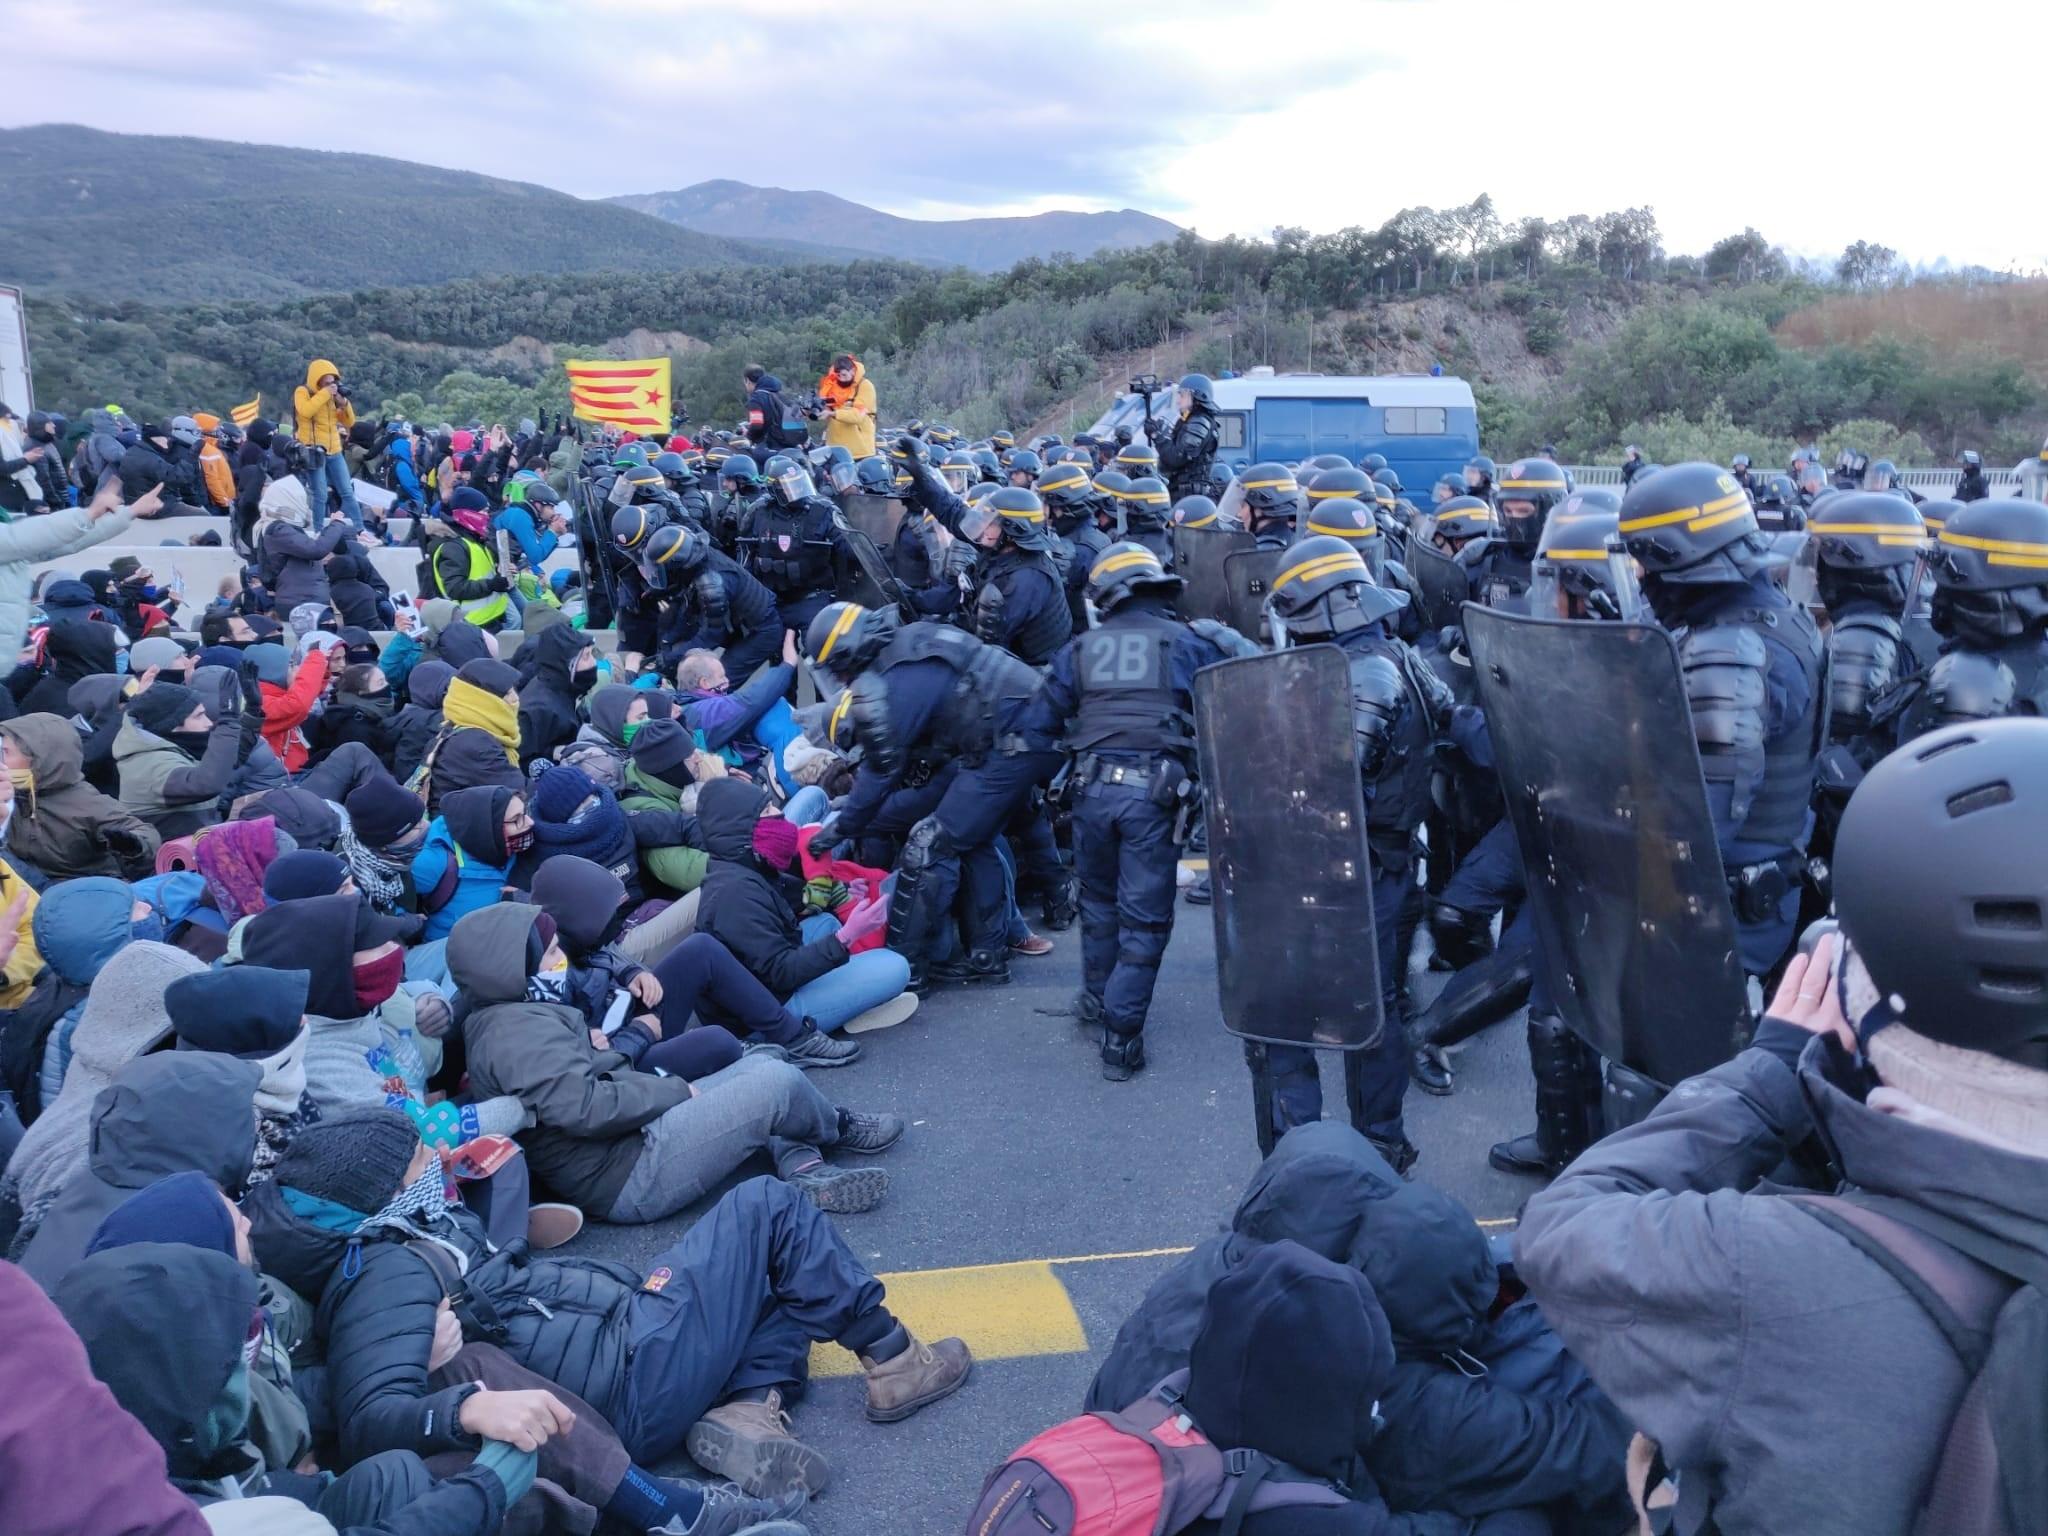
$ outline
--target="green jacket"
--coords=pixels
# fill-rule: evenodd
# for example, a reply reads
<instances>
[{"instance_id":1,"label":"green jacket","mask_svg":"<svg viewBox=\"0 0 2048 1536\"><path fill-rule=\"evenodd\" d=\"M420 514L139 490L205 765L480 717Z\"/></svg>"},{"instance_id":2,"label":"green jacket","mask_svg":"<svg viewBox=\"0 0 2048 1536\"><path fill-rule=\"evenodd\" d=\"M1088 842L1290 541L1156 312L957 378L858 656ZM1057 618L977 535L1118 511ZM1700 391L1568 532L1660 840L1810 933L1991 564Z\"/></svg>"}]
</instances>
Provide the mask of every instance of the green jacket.
<instances>
[{"instance_id":1,"label":"green jacket","mask_svg":"<svg viewBox=\"0 0 2048 1536\"><path fill-rule=\"evenodd\" d=\"M683 894L693 891L703 882L709 866L709 854L701 849L684 846L640 850L642 863L649 874L663 885ZM680 790L650 775L643 775L630 760L624 769L625 791L621 798L622 808L629 812L640 810L680 811Z\"/></svg>"},{"instance_id":2,"label":"green jacket","mask_svg":"<svg viewBox=\"0 0 2048 1536\"><path fill-rule=\"evenodd\" d=\"M177 745L141 728L131 719L124 719L114 740L113 755L118 771L119 802L128 810L170 836L178 836L216 818L211 814L214 802L228 789L235 769L241 730L223 725L212 731L203 757L196 760Z\"/></svg>"}]
</instances>

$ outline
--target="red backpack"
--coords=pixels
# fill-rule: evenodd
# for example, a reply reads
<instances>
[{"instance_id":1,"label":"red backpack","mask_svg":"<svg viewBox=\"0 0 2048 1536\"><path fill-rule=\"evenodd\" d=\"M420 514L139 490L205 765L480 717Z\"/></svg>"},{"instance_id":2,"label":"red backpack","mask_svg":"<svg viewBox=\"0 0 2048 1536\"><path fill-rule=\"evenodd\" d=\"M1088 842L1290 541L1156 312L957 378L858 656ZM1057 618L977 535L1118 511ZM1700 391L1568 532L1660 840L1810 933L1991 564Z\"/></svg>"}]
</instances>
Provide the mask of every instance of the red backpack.
<instances>
[{"instance_id":1,"label":"red backpack","mask_svg":"<svg viewBox=\"0 0 2048 1536\"><path fill-rule=\"evenodd\" d=\"M1187 1415L1182 1400L1188 1373L1182 1370L1121 1413L1090 1413L1053 1427L1024 1445L987 1479L966 1536L1171 1536L1204 1519L1221 1522L1222 1536L1239 1536L1246 1515L1288 1505L1339 1506L1349 1501L1346 1491L1251 1450L1219 1450Z\"/></svg>"}]
</instances>

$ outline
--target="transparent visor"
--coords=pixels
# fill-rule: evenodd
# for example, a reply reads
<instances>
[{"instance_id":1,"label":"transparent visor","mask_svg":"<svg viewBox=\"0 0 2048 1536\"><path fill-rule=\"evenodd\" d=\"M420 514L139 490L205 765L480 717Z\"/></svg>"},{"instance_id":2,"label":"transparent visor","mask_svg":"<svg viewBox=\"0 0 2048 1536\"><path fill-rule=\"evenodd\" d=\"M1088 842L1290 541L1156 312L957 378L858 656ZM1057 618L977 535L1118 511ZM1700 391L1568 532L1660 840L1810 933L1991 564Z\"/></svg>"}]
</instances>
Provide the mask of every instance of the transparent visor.
<instances>
[{"instance_id":1,"label":"transparent visor","mask_svg":"<svg viewBox=\"0 0 2048 1536\"><path fill-rule=\"evenodd\" d=\"M1820 559L1820 541L1805 532L1790 532L1770 536L1774 554L1785 558L1773 574L1790 600L1799 606L1812 607L1819 605L1818 574Z\"/></svg>"},{"instance_id":2,"label":"transparent visor","mask_svg":"<svg viewBox=\"0 0 2048 1536\"><path fill-rule=\"evenodd\" d=\"M1234 477L1218 501L1218 514L1226 523L1234 519L1238 527L1249 527L1249 521L1246 496L1241 477Z\"/></svg>"},{"instance_id":3,"label":"transparent visor","mask_svg":"<svg viewBox=\"0 0 2048 1536\"><path fill-rule=\"evenodd\" d=\"M832 492L836 494L845 494L856 490L860 485L860 476L854 462L846 460L832 460L823 466L822 472Z\"/></svg>"},{"instance_id":4,"label":"transparent visor","mask_svg":"<svg viewBox=\"0 0 2048 1536\"><path fill-rule=\"evenodd\" d=\"M941 468L940 472L943 479L955 495L962 495L979 477L976 468L970 465L946 465Z\"/></svg>"},{"instance_id":5,"label":"transparent visor","mask_svg":"<svg viewBox=\"0 0 2048 1536\"><path fill-rule=\"evenodd\" d=\"M978 543L985 532L996 523L999 514L987 504L989 500L985 499L968 507L961 515L959 521L959 535L971 543Z\"/></svg>"},{"instance_id":6,"label":"transparent visor","mask_svg":"<svg viewBox=\"0 0 2048 1536\"><path fill-rule=\"evenodd\" d=\"M792 503L816 495L815 485L808 471L799 468L782 471L775 479L776 488L785 501Z\"/></svg>"},{"instance_id":7,"label":"transparent visor","mask_svg":"<svg viewBox=\"0 0 2048 1536\"><path fill-rule=\"evenodd\" d=\"M1528 597L1530 615L1541 618L1635 622L1649 618L1641 593L1636 563L1623 549L1609 545L1597 549L1549 551L1534 561Z\"/></svg>"}]
</instances>

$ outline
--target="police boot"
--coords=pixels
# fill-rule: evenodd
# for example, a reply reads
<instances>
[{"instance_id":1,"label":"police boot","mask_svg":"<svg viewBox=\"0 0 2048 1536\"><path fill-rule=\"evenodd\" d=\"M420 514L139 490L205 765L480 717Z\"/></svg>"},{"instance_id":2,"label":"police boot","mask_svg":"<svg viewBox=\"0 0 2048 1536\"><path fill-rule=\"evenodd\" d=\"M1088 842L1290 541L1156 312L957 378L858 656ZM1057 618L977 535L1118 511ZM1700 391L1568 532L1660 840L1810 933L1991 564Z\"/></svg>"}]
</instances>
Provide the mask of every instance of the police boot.
<instances>
[{"instance_id":1,"label":"police boot","mask_svg":"<svg viewBox=\"0 0 2048 1536\"><path fill-rule=\"evenodd\" d=\"M1455 1074L1443 1049L1435 1045L1414 1043L1417 1037L1410 1034L1411 1050L1409 1068L1410 1080L1421 1090L1434 1096L1451 1096L1455 1087Z\"/></svg>"},{"instance_id":2,"label":"police boot","mask_svg":"<svg viewBox=\"0 0 2048 1536\"><path fill-rule=\"evenodd\" d=\"M1063 872L1055 884L1045 892L1042 901L1042 927L1053 932L1064 932L1072 927L1078 916L1079 878L1070 872Z\"/></svg>"},{"instance_id":3,"label":"police boot","mask_svg":"<svg viewBox=\"0 0 2048 1536\"><path fill-rule=\"evenodd\" d=\"M1421 1155L1418 1149L1404 1137L1395 1141L1378 1137L1367 1137L1368 1141L1387 1161L1395 1173L1405 1179Z\"/></svg>"},{"instance_id":4,"label":"police boot","mask_svg":"<svg viewBox=\"0 0 2048 1536\"><path fill-rule=\"evenodd\" d=\"M1550 1177L1561 1171L1593 1140L1593 1118L1599 1111L1598 1061L1555 1014L1530 1017L1528 1035L1536 1093L1536 1131L1495 1145L1489 1152L1489 1164L1504 1172Z\"/></svg>"},{"instance_id":5,"label":"police boot","mask_svg":"<svg viewBox=\"0 0 2048 1536\"><path fill-rule=\"evenodd\" d=\"M1188 904L1206 906L1212 903L1211 875L1205 870L1197 874L1195 879L1184 892L1184 899Z\"/></svg>"},{"instance_id":6,"label":"police boot","mask_svg":"<svg viewBox=\"0 0 2048 1536\"><path fill-rule=\"evenodd\" d=\"M1431 906L1429 926L1438 959L1453 969L1459 969L1484 957L1494 949L1490 918L1440 901Z\"/></svg>"},{"instance_id":7,"label":"police boot","mask_svg":"<svg viewBox=\"0 0 2048 1536\"><path fill-rule=\"evenodd\" d=\"M1467 969L1443 987L1431 1005L1416 1016L1411 1025L1411 1040L1419 1046L1454 1046L1511 1015L1528 1000L1533 976L1532 954L1527 948L1517 947L1508 952L1499 951Z\"/></svg>"},{"instance_id":8,"label":"police boot","mask_svg":"<svg viewBox=\"0 0 2048 1536\"><path fill-rule=\"evenodd\" d=\"M1105 1080L1113 1082L1127 1082L1146 1065L1142 1035L1121 1036L1105 1031L1101 1048L1102 1074Z\"/></svg>"},{"instance_id":9,"label":"police boot","mask_svg":"<svg viewBox=\"0 0 2048 1536\"><path fill-rule=\"evenodd\" d=\"M1001 951L978 949L958 952L951 958L928 967L927 976L930 984L1009 985L1012 978L1006 957Z\"/></svg>"}]
</instances>

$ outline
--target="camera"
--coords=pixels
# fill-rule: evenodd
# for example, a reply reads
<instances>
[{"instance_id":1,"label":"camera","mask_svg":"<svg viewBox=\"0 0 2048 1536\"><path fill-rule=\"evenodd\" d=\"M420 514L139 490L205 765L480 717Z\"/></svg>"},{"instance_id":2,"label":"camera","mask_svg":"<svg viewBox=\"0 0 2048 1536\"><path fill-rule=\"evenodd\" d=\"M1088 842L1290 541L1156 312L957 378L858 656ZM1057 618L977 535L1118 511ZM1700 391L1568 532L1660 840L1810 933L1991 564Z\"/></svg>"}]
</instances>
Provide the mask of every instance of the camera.
<instances>
[{"instance_id":1,"label":"camera","mask_svg":"<svg viewBox=\"0 0 2048 1536\"><path fill-rule=\"evenodd\" d=\"M351 400L351 392L349 386L341 380L337 380L334 389L336 397L343 400Z\"/></svg>"},{"instance_id":2,"label":"camera","mask_svg":"<svg viewBox=\"0 0 2048 1536\"><path fill-rule=\"evenodd\" d=\"M1153 373L1145 373L1132 377L1129 382L1129 392L1148 398L1164 392L1166 386L1158 375Z\"/></svg>"},{"instance_id":3,"label":"camera","mask_svg":"<svg viewBox=\"0 0 2048 1536\"><path fill-rule=\"evenodd\" d=\"M801 413L806 419L814 421L822 419L829 413L830 408L821 395L815 392L800 406Z\"/></svg>"}]
</instances>

